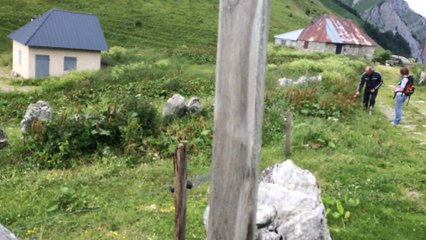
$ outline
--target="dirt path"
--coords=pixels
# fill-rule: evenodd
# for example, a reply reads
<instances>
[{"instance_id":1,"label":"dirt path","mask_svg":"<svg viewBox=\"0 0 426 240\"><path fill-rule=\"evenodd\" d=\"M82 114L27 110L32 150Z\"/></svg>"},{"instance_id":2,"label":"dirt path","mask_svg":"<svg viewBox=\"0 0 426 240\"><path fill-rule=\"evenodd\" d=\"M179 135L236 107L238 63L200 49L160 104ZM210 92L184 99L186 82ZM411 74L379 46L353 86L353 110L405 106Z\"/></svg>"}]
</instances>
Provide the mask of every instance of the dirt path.
<instances>
[{"instance_id":1,"label":"dirt path","mask_svg":"<svg viewBox=\"0 0 426 240\"><path fill-rule=\"evenodd\" d=\"M426 149L426 86L418 86L408 105L405 104L403 108L403 117L400 127L407 129L410 136L414 139L418 140L420 145ZM380 92L378 99L378 107L388 118L390 125L395 115L394 105L395 107L395 101L393 98L393 90L395 86L399 81L399 70L396 68L391 68L383 66L376 67L383 75L385 83Z\"/></svg>"},{"instance_id":2,"label":"dirt path","mask_svg":"<svg viewBox=\"0 0 426 240\"><path fill-rule=\"evenodd\" d=\"M38 88L37 87L31 86L16 86L12 84L12 81L14 81L13 77L11 76L11 72L10 68L4 67L0 67L0 93L3 92L29 92L34 90Z\"/></svg>"}]
</instances>

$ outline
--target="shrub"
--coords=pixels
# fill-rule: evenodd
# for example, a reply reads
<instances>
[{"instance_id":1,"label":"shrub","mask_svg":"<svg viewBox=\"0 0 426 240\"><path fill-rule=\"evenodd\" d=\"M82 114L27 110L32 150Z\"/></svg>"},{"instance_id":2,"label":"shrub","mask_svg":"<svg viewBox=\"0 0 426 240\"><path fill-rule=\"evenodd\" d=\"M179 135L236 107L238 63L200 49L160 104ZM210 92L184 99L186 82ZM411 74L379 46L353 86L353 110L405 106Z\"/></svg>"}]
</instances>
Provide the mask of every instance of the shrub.
<instances>
[{"instance_id":1,"label":"shrub","mask_svg":"<svg viewBox=\"0 0 426 240\"><path fill-rule=\"evenodd\" d=\"M156 108L146 100L142 100L135 97L131 97L120 107L116 104L112 105L105 111L96 115L91 114L85 115L77 111L77 113L70 113L66 111L61 114L54 116L50 121L41 121L33 123L31 130L25 137L28 149L35 154L31 157L40 168L68 168L78 164L79 159L84 159L89 162L88 154L98 153L102 155L105 148L122 152L128 155L134 154L139 156L145 153L143 146L143 142L144 138L158 135L160 122Z\"/></svg>"},{"instance_id":2,"label":"shrub","mask_svg":"<svg viewBox=\"0 0 426 240\"><path fill-rule=\"evenodd\" d=\"M128 124L135 124L134 120L137 120L138 125L140 130L139 134L144 137L149 136L153 136L157 135L159 130L160 120L157 110L151 103L144 99L140 99L136 97L131 97L126 100L122 110L124 115L127 116Z\"/></svg>"},{"instance_id":3,"label":"shrub","mask_svg":"<svg viewBox=\"0 0 426 240\"><path fill-rule=\"evenodd\" d=\"M387 60L389 60L391 58L392 52L389 50L380 49L376 49L375 53L374 51L373 61L376 62L383 64L385 64Z\"/></svg>"},{"instance_id":4,"label":"shrub","mask_svg":"<svg viewBox=\"0 0 426 240\"><path fill-rule=\"evenodd\" d=\"M7 66L11 66L12 64L12 54L10 53L5 53L0 55L0 66L7 67Z\"/></svg>"},{"instance_id":5,"label":"shrub","mask_svg":"<svg viewBox=\"0 0 426 240\"><path fill-rule=\"evenodd\" d=\"M106 65L114 65L121 62L124 62L127 55L127 51L125 48L118 46L113 46L106 52L102 52L102 63Z\"/></svg>"},{"instance_id":6,"label":"shrub","mask_svg":"<svg viewBox=\"0 0 426 240\"><path fill-rule=\"evenodd\" d=\"M145 74L147 70L151 68L151 66L143 62L137 62L139 63L134 63L127 65L118 65L112 68L111 73L112 80L119 81L119 80L134 81L141 79Z\"/></svg>"}]
</instances>

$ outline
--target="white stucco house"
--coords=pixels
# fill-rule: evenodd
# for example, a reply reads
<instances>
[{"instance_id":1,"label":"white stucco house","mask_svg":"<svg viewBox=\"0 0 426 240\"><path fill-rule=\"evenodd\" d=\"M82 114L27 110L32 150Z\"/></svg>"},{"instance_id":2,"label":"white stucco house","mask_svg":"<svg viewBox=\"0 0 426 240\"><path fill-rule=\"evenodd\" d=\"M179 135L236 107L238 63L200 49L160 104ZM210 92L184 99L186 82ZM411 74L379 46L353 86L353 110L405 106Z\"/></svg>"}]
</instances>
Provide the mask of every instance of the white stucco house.
<instances>
[{"instance_id":1,"label":"white stucco house","mask_svg":"<svg viewBox=\"0 0 426 240\"><path fill-rule=\"evenodd\" d=\"M96 15L90 14L53 9L40 16L32 20L8 36L13 42L13 74L25 78L36 78L52 76L59 76L72 70L99 70L101 66L101 52L109 49L99 21Z\"/></svg>"}]
</instances>

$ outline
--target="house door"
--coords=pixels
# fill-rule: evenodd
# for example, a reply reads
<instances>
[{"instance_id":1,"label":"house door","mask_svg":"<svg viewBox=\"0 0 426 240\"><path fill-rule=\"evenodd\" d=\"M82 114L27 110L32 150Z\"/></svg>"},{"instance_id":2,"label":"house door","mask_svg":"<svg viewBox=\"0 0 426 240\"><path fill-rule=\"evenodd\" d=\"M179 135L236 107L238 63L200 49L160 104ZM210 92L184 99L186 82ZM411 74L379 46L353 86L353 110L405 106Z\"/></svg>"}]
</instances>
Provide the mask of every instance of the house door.
<instances>
[{"instance_id":1,"label":"house door","mask_svg":"<svg viewBox=\"0 0 426 240\"><path fill-rule=\"evenodd\" d=\"M45 77L49 76L49 63L50 59L48 55L36 55L35 58L36 58L35 69L35 77L38 78Z\"/></svg>"},{"instance_id":2,"label":"house door","mask_svg":"<svg viewBox=\"0 0 426 240\"><path fill-rule=\"evenodd\" d=\"M309 41L305 41L304 44L303 48L306 49L310 48L309 47Z\"/></svg>"},{"instance_id":3,"label":"house door","mask_svg":"<svg viewBox=\"0 0 426 240\"><path fill-rule=\"evenodd\" d=\"M336 47L336 54L341 54L342 52L343 44L337 44Z\"/></svg>"}]
</instances>

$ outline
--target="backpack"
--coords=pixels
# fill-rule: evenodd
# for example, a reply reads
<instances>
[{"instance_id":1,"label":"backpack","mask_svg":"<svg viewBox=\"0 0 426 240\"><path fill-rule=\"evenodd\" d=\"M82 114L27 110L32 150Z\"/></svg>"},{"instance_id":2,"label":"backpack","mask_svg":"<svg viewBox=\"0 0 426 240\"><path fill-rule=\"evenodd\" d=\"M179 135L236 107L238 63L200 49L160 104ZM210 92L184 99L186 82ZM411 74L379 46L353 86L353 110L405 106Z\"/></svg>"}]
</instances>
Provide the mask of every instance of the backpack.
<instances>
[{"instance_id":1,"label":"backpack","mask_svg":"<svg viewBox=\"0 0 426 240\"><path fill-rule=\"evenodd\" d=\"M415 89L414 84L414 79L411 75L407 77L408 81L406 84L406 85L403 92L404 92L405 96L409 97L413 94L414 94Z\"/></svg>"}]
</instances>

